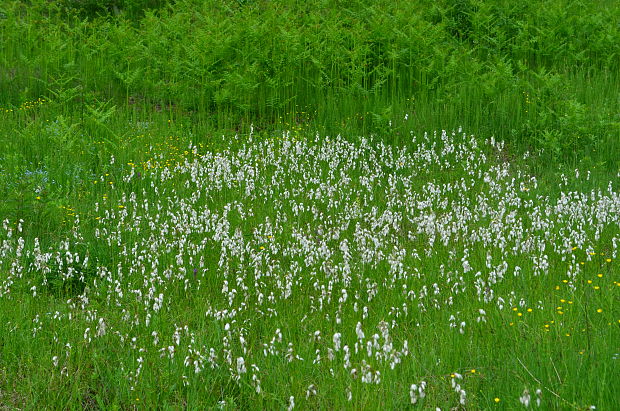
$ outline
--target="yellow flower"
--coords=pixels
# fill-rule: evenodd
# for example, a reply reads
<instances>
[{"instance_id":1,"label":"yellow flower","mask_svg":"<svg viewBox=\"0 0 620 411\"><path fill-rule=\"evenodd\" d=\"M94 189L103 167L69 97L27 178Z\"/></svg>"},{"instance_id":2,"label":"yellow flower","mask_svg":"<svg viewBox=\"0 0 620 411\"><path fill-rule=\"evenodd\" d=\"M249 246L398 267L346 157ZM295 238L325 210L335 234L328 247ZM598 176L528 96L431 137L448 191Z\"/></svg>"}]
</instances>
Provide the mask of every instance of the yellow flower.
<instances>
[{"instance_id":1,"label":"yellow flower","mask_svg":"<svg viewBox=\"0 0 620 411\"><path fill-rule=\"evenodd\" d=\"M600 308L596 310L598 313L602 313L603 310Z\"/></svg>"},{"instance_id":2,"label":"yellow flower","mask_svg":"<svg viewBox=\"0 0 620 411\"><path fill-rule=\"evenodd\" d=\"M496 397L495 399L494 397L494 401L497 403L499 403L501 401L500 398Z\"/></svg>"},{"instance_id":3,"label":"yellow flower","mask_svg":"<svg viewBox=\"0 0 620 411\"><path fill-rule=\"evenodd\" d=\"M608 258L607 257L606 262L610 263L611 262L611 258Z\"/></svg>"}]
</instances>

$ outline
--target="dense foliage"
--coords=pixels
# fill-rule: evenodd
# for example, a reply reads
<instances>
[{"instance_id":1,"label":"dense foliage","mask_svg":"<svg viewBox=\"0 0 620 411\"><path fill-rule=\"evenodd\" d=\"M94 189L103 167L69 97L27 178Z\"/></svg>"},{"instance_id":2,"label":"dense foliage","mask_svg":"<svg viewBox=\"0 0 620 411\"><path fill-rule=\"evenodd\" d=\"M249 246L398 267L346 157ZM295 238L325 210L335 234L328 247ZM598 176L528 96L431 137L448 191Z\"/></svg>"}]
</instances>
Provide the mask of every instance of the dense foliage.
<instances>
[{"instance_id":1,"label":"dense foliage","mask_svg":"<svg viewBox=\"0 0 620 411\"><path fill-rule=\"evenodd\" d=\"M620 328L618 250L620 243L620 3L616 1L540 0L301 1L237 0L5 0L0 3L0 408L376 409L516 409L613 409L617 404Z\"/></svg>"},{"instance_id":2,"label":"dense foliage","mask_svg":"<svg viewBox=\"0 0 620 411\"><path fill-rule=\"evenodd\" d=\"M412 111L411 122L415 130L464 126L477 133L493 134L520 148L542 148L556 161L568 163L585 158L608 166L615 158L607 154L620 135L619 101L620 9L617 2L560 0L522 2L459 0L427 1L268 1L184 0L173 2L109 0L105 2L32 0L7 2L3 7L0 86L4 106L46 96L62 104L79 104L94 97L100 100L114 99L119 105L145 104L218 119L213 126L232 128L252 122L272 124L283 115L294 121L296 112L310 112L316 124L333 126L347 120L348 128L360 134L379 133L404 110Z\"/></svg>"}]
</instances>

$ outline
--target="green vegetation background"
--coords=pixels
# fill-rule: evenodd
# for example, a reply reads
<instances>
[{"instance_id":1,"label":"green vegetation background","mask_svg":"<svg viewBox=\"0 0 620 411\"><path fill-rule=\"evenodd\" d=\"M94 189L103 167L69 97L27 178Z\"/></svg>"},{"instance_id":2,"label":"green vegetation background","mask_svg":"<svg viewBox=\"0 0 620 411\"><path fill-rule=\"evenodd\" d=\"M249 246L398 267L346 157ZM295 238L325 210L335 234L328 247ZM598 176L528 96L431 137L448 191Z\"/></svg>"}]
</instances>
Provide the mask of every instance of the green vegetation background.
<instances>
[{"instance_id":1,"label":"green vegetation background","mask_svg":"<svg viewBox=\"0 0 620 411\"><path fill-rule=\"evenodd\" d=\"M505 140L512 152L534 151L541 172L579 167L600 170L603 175L617 172L620 149L620 3L612 0L486 1L467 0L373 1L161 0L7 0L0 5L0 175L0 217L29 218L78 200L112 155L126 162L146 161L143 147L163 143L173 136L178 148L191 142L212 145L220 136L248 132L252 122L258 131L268 133L288 129L354 137L373 134L393 144L407 144L409 133L462 127L468 133ZM28 204L42 195L51 206L38 210ZM54 221L46 216L39 223Z\"/></svg>"},{"instance_id":2,"label":"green vegetation background","mask_svg":"<svg viewBox=\"0 0 620 411\"><path fill-rule=\"evenodd\" d=\"M84 232L96 227L95 203L149 183L146 176L152 164L169 165L192 157L190 141L202 150L219 150L235 132L241 142L253 123L255 140L289 130L295 139L340 133L348 138L374 135L386 143L410 145L410 132L462 129L483 139L493 136L506 141L505 161L522 161L522 152L533 153L527 165L540 178L540 193L558 195L557 170L587 169L600 177L577 182L580 193L616 178L620 159L620 3L617 0L399 0L323 1L268 0L4 0L0 2L0 222L22 220L26 249L33 249L37 237L41 249L58 248L58 240L70 237L78 215ZM179 385L183 370L166 370L166 378L156 381L157 371L150 370L143 394L128 391L126 377L115 366L105 343L94 348L77 348L75 373L66 382L49 373L53 354L46 339L33 340L33 316L61 307L69 296L84 290L86 282L57 280L42 298L30 297L30 288L17 291L0 309L0 323L12 332L0 332L0 404L44 404L53 407L128 408L140 399L145 406L187 404ZM495 340L482 334L472 339L485 348L478 354L483 364L496 359L511 359L468 393L484 393L473 404L491 404L493 392L506 393L498 408L509 401L514 377L515 351L529 355L535 371L571 401L596 400L601 408L613 403L614 364L605 359L615 353L613 334L603 318L588 320L587 308L603 307L616 326L613 293L593 298L594 290L583 285L575 297L574 329L595 329L591 352L578 361L583 340L564 343L565 333L545 340L534 330L525 334L514 326L498 329ZM189 405L215 403L216 399L251 402L250 388L234 384L227 373L211 374ZM433 356L457 364L475 345L436 343L443 330L419 334L418 347L432 347L422 360L434 364ZM77 245L79 253L114 267L118 253L100 248L94 235ZM560 296L572 302L563 282L555 295L547 292L557 279L522 286L533 300ZM175 308L196 322L206 300ZM612 261L602 254L586 266L595 282L602 266ZM82 339L78 326L62 328L60 341ZM124 185L122 177L131 168L145 177ZM564 408L568 402L545 393L545 403ZM162 317L161 329L176 327L174 314ZM403 404L391 391L381 391L387 404ZM562 384L552 356L570 383ZM376 407L376 396L358 400ZM256 406L287 400L275 396ZM610 234L599 241L608 251ZM616 274L606 267L605 282ZM322 404L334 405L328 394ZM405 397L409 387L397 387Z\"/></svg>"}]
</instances>

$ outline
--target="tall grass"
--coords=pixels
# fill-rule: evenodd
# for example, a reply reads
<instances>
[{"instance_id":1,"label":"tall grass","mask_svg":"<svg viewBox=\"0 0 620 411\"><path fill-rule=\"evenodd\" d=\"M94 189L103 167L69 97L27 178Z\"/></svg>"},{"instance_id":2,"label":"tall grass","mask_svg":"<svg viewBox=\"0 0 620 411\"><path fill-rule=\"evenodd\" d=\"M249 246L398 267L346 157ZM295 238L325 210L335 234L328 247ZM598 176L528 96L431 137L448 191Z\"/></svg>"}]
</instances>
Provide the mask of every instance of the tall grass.
<instances>
[{"instance_id":1,"label":"tall grass","mask_svg":"<svg viewBox=\"0 0 620 411\"><path fill-rule=\"evenodd\" d=\"M250 1L102 2L96 9L91 2L5 1L0 11L0 117L0 154L2 213L15 218L37 214L33 227L58 227L57 208L78 198L112 155L127 162L140 161L141 144L163 146L170 137L211 147L224 135L249 132L250 123L265 134L287 130L354 137L374 135L391 144L407 144L409 131L421 134L428 130L463 127L478 136L494 136L507 142L509 157L531 150L536 174L550 175L558 168L568 170L578 167L612 173L618 169L620 130L619 66L620 28L608 22L619 19L620 9L616 2L580 2L564 0L522 3L461 1L423 2L284 2ZM30 201L44 192L47 206L32 208Z\"/></svg>"},{"instance_id":2,"label":"tall grass","mask_svg":"<svg viewBox=\"0 0 620 411\"><path fill-rule=\"evenodd\" d=\"M32 221L5 219L0 229L0 402L11 407L279 409L309 408L352 409L458 408L477 409L536 407L554 409L614 408L619 359L618 260L620 198L614 181L604 191L584 172L563 176L554 187L524 172L513 162L503 159L504 144L452 132L407 137L417 142L415 150L370 139L355 140L293 132L281 136L241 135L229 139L216 151L201 146L183 146L173 137L156 148L144 147L145 160L107 159L81 199L60 209L68 227L65 237L32 239Z\"/></svg>"},{"instance_id":3,"label":"tall grass","mask_svg":"<svg viewBox=\"0 0 620 411\"><path fill-rule=\"evenodd\" d=\"M619 136L617 87L620 56L620 29L614 24L620 13L616 2L583 2L560 0L545 2L478 2L474 1L410 2L358 1L354 2L182 1L146 12L143 17L122 13L85 18L86 3L79 10L43 0L29 2L13 1L5 5L2 31L3 75L0 81L4 106L46 96L67 105L69 111L94 97L100 100L113 99L119 107L130 111L141 105L179 113L195 113L216 128L234 128L257 121L270 125L283 116L290 122L306 107L317 124L331 126L361 115L362 121L347 124L360 134L383 131L389 119L411 108L418 127L428 129L442 121L443 127L464 121L474 132L491 133L520 148L542 148L556 161L571 163L591 155L589 146L614 143ZM615 157L599 155L595 160L608 165Z\"/></svg>"},{"instance_id":4,"label":"tall grass","mask_svg":"<svg viewBox=\"0 0 620 411\"><path fill-rule=\"evenodd\" d=\"M620 153L620 6L614 1L8 0L0 4L0 403L12 406L290 408L292 395L299 408L518 407L539 397L546 408L614 407L617 375L617 186ZM341 356L331 361L337 332L352 347L377 332L387 353L409 356L393 371L388 361L373 363L371 382L381 371L382 384L361 383L360 373L369 369L356 356L352 367ZM204 361L210 346L217 350L217 366L196 374L183 360ZM333 283L334 267L351 264L356 283ZM476 138L424 133L462 127ZM241 379L239 363L227 363L233 337L236 362L243 355L248 363ZM450 227L460 232L445 245L438 240ZM293 272L295 299L282 298ZM216 318L235 308L239 323ZM494 277L503 262L511 267L502 281ZM221 217L198 228L195 220L217 215ZM291 360L286 343L304 360ZM248 307L277 317L255 317ZM351 255L339 241L357 244ZM403 284L422 299L401 293ZM486 243L480 238L495 234L497 242ZM382 298L369 300L375 286Z\"/></svg>"}]
</instances>

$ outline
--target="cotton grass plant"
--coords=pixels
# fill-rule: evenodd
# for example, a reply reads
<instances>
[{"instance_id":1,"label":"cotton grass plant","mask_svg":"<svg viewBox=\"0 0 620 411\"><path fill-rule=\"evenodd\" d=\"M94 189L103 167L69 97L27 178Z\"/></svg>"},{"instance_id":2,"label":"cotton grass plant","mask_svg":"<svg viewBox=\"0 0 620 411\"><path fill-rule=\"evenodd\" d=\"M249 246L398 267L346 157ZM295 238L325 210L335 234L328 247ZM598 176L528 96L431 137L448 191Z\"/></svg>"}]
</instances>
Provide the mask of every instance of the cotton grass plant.
<instances>
[{"instance_id":1,"label":"cotton grass plant","mask_svg":"<svg viewBox=\"0 0 620 411\"><path fill-rule=\"evenodd\" d=\"M618 180L620 27L618 2L562 0L512 2L490 1L345 2L157 0L92 1L7 0L0 4L0 406L9 408L406 409L617 408L620 313L618 309Z\"/></svg>"},{"instance_id":2,"label":"cotton grass plant","mask_svg":"<svg viewBox=\"0 0 620 411\"><path fill-rule=\"evenodd\" d=\"M22 232L25 221L4 220L0 236L3 402L14 406L29 405L100 407L328 408L462 408L523 407L559 408L612 407L615 401L620 315L617 306L620 279L616 265L620 200L615 181L591 191L566 190L590 178L581 171L565 176L558 187L547 187L514 164L503 160L504 144L493 139L480 140L460 132L408 135L408 146L389 146L372 138L352 139L317 135L294 139L289 132L267 139L254 134L234 136L221 151L203 151L192 143L177 160L140 171L135 168L100 176L90 215L74 214L70 236L42 247L39 238L29 243ZM118 170L116 158L107 166Z\"/></svg>"}]
</instances>

